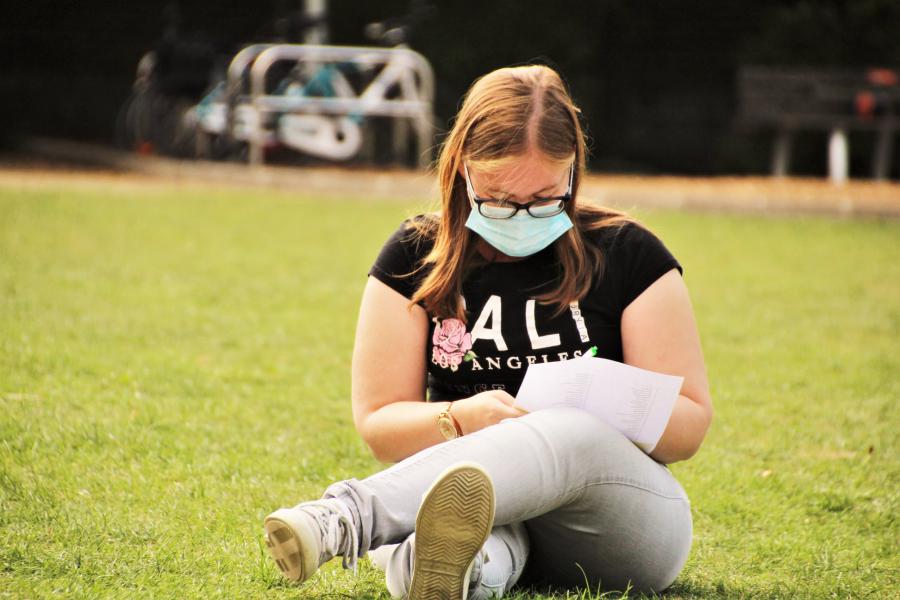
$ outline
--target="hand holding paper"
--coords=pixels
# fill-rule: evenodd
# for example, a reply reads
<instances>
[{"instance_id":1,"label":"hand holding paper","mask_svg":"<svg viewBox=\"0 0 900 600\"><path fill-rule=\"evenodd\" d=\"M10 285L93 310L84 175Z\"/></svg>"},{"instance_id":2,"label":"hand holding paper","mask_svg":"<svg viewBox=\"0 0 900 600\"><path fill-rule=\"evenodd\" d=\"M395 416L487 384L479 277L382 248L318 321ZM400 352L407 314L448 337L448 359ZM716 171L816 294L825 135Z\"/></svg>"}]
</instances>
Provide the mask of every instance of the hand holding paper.
<instances>
[{"instance_id":1,"label":"hand holding paper","mask_svg":"<svg viewBox=\"0 0 900 600\"><path fill-rule=\"evenodd\" d=\"M673 409L683 382L683 377L661 374L610 360L586 357L571 360L530 365L516 397L515 407L531 411L557 407L574 407L586 410L619 431L649 454L661 437Z\"/></svg>"}]
</instances>

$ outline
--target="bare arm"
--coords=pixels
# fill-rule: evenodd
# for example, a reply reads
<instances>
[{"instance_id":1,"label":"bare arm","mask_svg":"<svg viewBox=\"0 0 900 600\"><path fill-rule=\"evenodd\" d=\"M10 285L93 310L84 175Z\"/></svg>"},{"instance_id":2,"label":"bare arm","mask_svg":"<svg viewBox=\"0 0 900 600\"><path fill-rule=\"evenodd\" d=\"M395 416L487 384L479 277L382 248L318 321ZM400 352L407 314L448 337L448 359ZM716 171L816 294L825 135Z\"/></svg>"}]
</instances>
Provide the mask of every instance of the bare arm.
<instances>
[{"instance_id":1,"label":"bare arm","mask_svg":"<svg viewBox=\"0 0 900 600\"><path fill-rule=\"evenodd\" d=\"M379 460L387 462L398 461L423 449L444 441L437 426L437 415L448 406L446 402L426 403L426 348L428 332L428 318L424 309L418 306L409 307L406 298L377 279L370 277L363 293L354 346L352 372L352 401L354 422L357 430ZM510 406L514 400L503 391L480 394L454 402L451 413L460 424L464 433L469 433L506 418L523 414Z\"/></svg>"},{"instance_id":2,"label":"bare arm","mask_svg":"<svg viewBox=\"0 0 900 600\"><path fill-rule=\"evenodd\" d=\"M711 422L713 412L700 340L688 292L683 280L678 271L673 269L658 279L625 309L622 316L621 331L625 363L654 371L683 376L684 382L672 414L661 439L651 454L653 458L666 464L689 458L698 450Z\"/></svg>"}]
</instances>

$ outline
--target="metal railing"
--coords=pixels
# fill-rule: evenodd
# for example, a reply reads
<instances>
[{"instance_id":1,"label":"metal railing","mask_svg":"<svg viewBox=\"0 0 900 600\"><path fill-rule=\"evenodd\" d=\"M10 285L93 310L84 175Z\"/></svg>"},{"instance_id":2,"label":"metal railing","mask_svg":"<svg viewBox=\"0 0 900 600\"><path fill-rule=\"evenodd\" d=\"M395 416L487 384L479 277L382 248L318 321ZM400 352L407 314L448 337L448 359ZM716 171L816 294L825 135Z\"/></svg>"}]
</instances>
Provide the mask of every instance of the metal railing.
<instances>
[{"instance_id":1,"label":"metal railing","mask_svg":"<svg viewBox=\"0 0 900 600\"><path fill-rule=\"evenodd\" d=\"M419 161L420 166L427 166L431 162L430 152L434 130L433 106L434 90L434 78L431 66L421 54L406 48L377 48L338 46L280 44L251 46L241 51L232 62L228 72L229 90L240 90L243 74L250 63L250 91L248 103L256 112L249 139L251 164L263 164L266 136L265 113L291 113L338 116L376 116L410 120L416 130ZM286 61L312 69L330 63L349 63L363 69L370 69L376 73L353 97L331 97L273 94L266 89L266 76L272 66Z\"/></svg>"}]
</instances>

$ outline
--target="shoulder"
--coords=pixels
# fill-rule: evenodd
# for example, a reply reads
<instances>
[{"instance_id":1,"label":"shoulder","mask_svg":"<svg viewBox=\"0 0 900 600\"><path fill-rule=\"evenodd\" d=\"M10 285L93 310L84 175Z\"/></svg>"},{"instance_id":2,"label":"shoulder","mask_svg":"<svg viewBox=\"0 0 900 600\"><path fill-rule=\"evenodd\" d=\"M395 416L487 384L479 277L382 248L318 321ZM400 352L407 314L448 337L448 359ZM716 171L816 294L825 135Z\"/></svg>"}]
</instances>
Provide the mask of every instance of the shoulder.
<instances>
[{"instance_id":1,"label":"shoulder","mask_svg":"<svg viewBox=\"0 0 900 600\"><path fill-rule=\"evenodd\" d=\"M421 214L404 220L388 239L385 243L384 248L394 248L412 256L428 254L433 246L438 222L436 215L430 214Z\"/></svg>"},{"instance_id":2,"label":"shoulder","mask_svg":"<svg viewBox=\"0 0 900 600\"><path fill-rule=\"evenodd\" d=\"M621 220L617 220L591 228L587 228L584 235L587 242L595 246L605 253L611 252L627 254L639 250L643 247L649 245L662 244L661 240L649 229L641 223L631 218L622 218Z\"/></svg>"},{"instance_id":3,"label":"shoulder","mask_svg":"<svg viewBox=\"0 0 900 600\"><path fill-rule=\"evenodd\" d=\"M672 253L659 237L644 225L634 220L628 220L585 232L588 242L597 246L600 250L602 257L601 279L619 291L621 308L625 307L661 276L673 269L683 272L682 266Z\"/></svg>"},{"instance_id":4,"label":"shoulder","mask_svg":"<svg viewBox=\"0 0 900 600\"><path fill-rule=\"evenodd\" d=\"M413 217L402 222L384 244L369 272L369 276L373 276L410 299L426 273L420 269L423 260L430 252L434 244L434 234L438 220L432 215L425 214Z\"/></svg>"}]
</instances>

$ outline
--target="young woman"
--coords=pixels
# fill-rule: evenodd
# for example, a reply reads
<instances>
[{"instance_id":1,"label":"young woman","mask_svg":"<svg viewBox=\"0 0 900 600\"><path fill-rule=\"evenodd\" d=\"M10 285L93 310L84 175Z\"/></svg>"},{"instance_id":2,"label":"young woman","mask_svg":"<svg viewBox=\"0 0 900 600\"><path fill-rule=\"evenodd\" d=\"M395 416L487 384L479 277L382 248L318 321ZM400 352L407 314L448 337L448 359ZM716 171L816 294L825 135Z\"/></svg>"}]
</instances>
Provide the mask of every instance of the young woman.
<instances>
[{"instance_id":1,"label":"young woman","mask_svg":"<svg viewBox=\"0 0 900 600\"><path fill-rule=\"evenodd\" d=\"M272 513L265 522L268 546L285 576L298 582L307 578L324 562L340 554L347 568L368 551L392 544L378 553L392 596L426 599L500 597L522 578L559 587L590 585L610 589L663 590L673 582L687 558L692 538L690 506L684 491L664 465L691 457L698 449L711 422L712 410L700 341L680 265L655 236L625 215L579 202L576 196L584 167L585 145L578 112L558 74L543 65L499 69L474 82L440 153L438 166L442 211L405 221L387 242L373 266L362 299L352 365L352 403L356 428L379 459L397 464L366 479L331 484L322 499ZM529 364L575 358L596 345L600 357L685 378L664 433L649 455L605 423L578 409L550 409L523 415L513 400Z\"/></svg>"}]
</instances>

